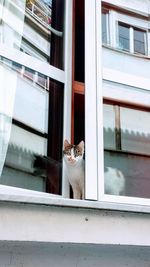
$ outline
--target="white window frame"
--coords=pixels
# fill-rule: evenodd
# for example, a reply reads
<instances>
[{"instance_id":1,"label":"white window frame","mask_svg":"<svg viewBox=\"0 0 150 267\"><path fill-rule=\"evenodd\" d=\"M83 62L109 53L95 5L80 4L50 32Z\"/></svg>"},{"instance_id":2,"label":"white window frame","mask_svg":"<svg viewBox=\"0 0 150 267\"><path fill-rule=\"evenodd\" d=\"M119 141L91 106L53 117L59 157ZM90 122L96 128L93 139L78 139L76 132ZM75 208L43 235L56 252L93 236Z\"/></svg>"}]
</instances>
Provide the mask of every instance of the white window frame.
<instances>
[{"instance_id":1,"label":"white window frame","mask_svg":"<svg viewBox=\"0 0 150 267\"><path fill-rule=\"evenodd\" d=\"M53 66L36 58L30 56L14 49L6 46L7 45L0 44L0 55L8 59L16 62L22 65L51 78L64 84L64 103L68 103L64 107L63 126L64 124L63 133L63 139L67 137L70 141L71 125L71 111L72 83L71 79L72 65L72 20L73 0L65 0L65 36L64 41L65 45L64 52L64 63L65 61L64 71ZM11 196L13 196L13 201L19 197L24 197L26 202L29 198L34 197L38 198L40 203L45 198L52 198L61 197L60 195L56 195L43 192L37 192L37 191L20 188L16 188L11 186L1 185L0 183L0 200L11 200ZM64 185L64 181L63 180L63 187L62 193L64 196L65 192ZM61 178L63 179L63 174Z\"/></svg>"},{"instance_id":2,"label":"white window frame","mask_svg":"<svg viewBox=\"0 0 150 267\"><path fill-rule=\"evenodd\" d=\"M150 200L138 198L107 195L104 194L104 157L103 134L103 108L102 103L103 101L102 79L102 68L101 55L102 51L101 36L101 0L86 0L85 3L85 80L85 134L86 156L86 163L85 170L86 174L85 185L85 195L87 200L99 200L96 203L96 207L111 207L110 203L114 203L113 209L118 208L118 204L123 204L122 208L126 210L137 210L137 205L139 205L139 209L143 210L143 206L150 206ZM63 82L65 86L65 93L64 100L67 105L65 105L64 114L64 133L63 131L64 138L68 138L70 141L71 125L71 89L72 85L71 82L72 60L70 55L72 54L72 16L73 0L66 0L66 14L65 29L66 33L65 38L65 71L59 70L45 63L33 58L30 62L26 59L27 55L12 53L14 51L10 51L10 57L8 54L8 49L5 50L5 47L0 46L1 55L6 56L15 61L14 57L18 55L17 62L24 65L27 67L32 68L37 71L45 75L53 77L56 80ZM0 185L0 200L10 200L10 202L12 194L17 196L24 196L24 201L27 201L28 197L36 197L39 202L41 197L43 203L45 198L53 198L53 195L20 188L18 189L8 186ZM63 180L63 196L68 197L68 183ZM9 199L8 199L8 195L10 195Z\"/></svg>"},{"instance_id":3,"label":"white window frame","mask_svg":"<svg viewBox=\"0 0 150 267\"><path fill-rule=\"evenodd\" d=\"M139 55L148 56L150 55L150 50L149 46L150 42L150 35L148 31L148 21L138 18L126 15L127 14L122 14L114 10L110 9L109 12L108 16L109 18L107 22L107 27L108 27L107 31L109 34L109 41L108 45L116 49L118 49L118 22L121 22L129 25L130 27L130 36L132 39L132 40L130 39L130 49L129 53L131 53L137 55L138 55L138 53L134 53L134 49L133 44L134 40L133 35L133 30L134 28L138 28L146 32L145 49L146 52L145 55L139 53ZM103 44L103 45L107 45L108 44Z\"/></svg>"},{"instance_id":4,"label":"white window frame","mask_svg":"<svg viewBox=\"0 0 150 267\"><path fill-rule=\"evenodd\" d=\"M102 84L103 80L102 79L102 67L101 56L102 52L101 37L101 30L99 26L100 25L101 17L100 19L101 14L100 10L101 0L97 0L95 5L96 9L96 33L95 44L96 50L95 48L96 60L95 65L90 66L90 68L95 68L96 75L96 80L95 84L96 88L96 94L94 90L93 95L95 98L95 104L97 107L96 115L97 117L97 127L93 122L93 138L97 135L97 151L95 147L94 153L97 153L97 175L98 179L97 183L98 189L97 187L98 193L98 202L101 207L105 202L106 207L110 207L112 202L117 209L121 204L127 210L133 207L134 211L141 209L141 211L146 207L150 207L150 199L144 198L133 197L123 196L108 195L104 193L104 157L103 134L103 113L102 100L105 94L103 93ZM136 94L136 99L134 99L134 103L141 104L142 102L143 106L148 106L148 103L143 94L144 90L142 93L138 92ZM113 94L112 92L109 96L109 91L106 91L107 97L111 97ZM124 99L120 96L117 100ZM129 95L126 95L127 99L129 99ZM91 167L87 166L87 171ZM105 73L105 77L107 78L107 73ZM113 76L113 69L112 71L112 78ZM119 97L117 92L116 96ZM92 127L92 121L90 126ZM142 99L140 98L142 94ZM91 180L93 181L93 176ZM90 180L90 177L87 178ZM92 156L91 161L92 163ZM104 74L103 77L104 80ZM92 181L91 184L92 187ZM89 140L90 142L90 137Z\"/></svg>"},{"instance_id":5,"label":"white window frame","mask_svg":"<svg viewBox=\"0 0 150 267\"><path fill-rule=\"evenodd\" d=\"M148 44L147 46L148 40L147 42L148 37L148 33L146 29L142 29L141 27L135 27L131 25L130 25L127 23L124 24L128 26L129 26L129 51L126 51L132 54L147 56L148 54ZM139 30L139 31L141 30L144 34L144 44L145 54L139 53L134 51L134 30L135 28ZM117 26L118 28L117 33L118 33L116 37L117 39L118 48L124 51L124 49L121 49L119 46L119 23L122 23L122 21L118 21Z\"/></svg>"}]
</instances>

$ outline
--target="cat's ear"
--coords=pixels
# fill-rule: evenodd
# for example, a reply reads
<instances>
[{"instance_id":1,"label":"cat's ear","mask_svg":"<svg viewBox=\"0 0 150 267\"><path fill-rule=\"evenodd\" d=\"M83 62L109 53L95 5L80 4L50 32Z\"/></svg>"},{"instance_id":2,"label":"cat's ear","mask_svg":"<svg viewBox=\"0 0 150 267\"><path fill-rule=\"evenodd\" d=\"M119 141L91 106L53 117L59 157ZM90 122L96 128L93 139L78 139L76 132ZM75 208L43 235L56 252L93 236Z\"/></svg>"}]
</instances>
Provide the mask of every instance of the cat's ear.
<instances>
[{"instance_id":1,"label":"cat's ear","mask_svg":"<svg viewBox=\"0 0 150 267\"><path fill-rule=\"evenodd\" d=\"M83 152L84 150L84 141L81 141L78 145L82 150Z\"/></svg>"},{"instance_id":2,"label":"cat's ear","mask_svg":"<svg viewBox=\"0 0 150 267\"><path fill-rule=\"evenodd\" d=\"M70 143L66 140L64 140L64 148L67 148L65 147L70 146Z\"/></svg>"}]
</instances>

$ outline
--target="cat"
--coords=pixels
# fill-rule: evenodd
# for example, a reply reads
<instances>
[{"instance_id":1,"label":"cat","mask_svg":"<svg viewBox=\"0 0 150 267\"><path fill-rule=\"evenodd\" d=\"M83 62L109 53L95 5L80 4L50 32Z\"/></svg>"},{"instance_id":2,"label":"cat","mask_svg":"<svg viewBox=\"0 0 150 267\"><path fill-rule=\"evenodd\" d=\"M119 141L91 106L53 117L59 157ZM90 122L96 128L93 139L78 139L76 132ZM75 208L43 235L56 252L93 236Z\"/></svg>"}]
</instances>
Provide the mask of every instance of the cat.
<instances>
[{"instance_id":1,"label":"cat","mask_svg":"<svg viewBox=\"0 0 150 267\"><path fill-rule=\"evenodd\" d=\"M74 145L70 144L66 139L64 142L64 151L63 149L64 157L64 162L66 165L66 174L73 191L73 198L76 199L84 199L85 197L84 189L85 185L84 179L85 175L85 166L83 157L84 153L84 141L81 141L78 145ZM122 172L119 170L115 168L109 167L105 167L104 170L104 188L105 194L117 195L121 195L124 193L125 185L125 178Z\"/></svg>"},{"instance_id":2,"label":"cat","mask_svg":"<svg viewBox=\"0 0 150 267\"><path fill-rule=\"evenodd\" d=\"M76 199L83 199L85 198L84 187L84 175L85 177L84 162L83 156L84 154L84 141L81 141L78 145L74 145L70 144L66 139L64 142L64 148L63 152L64 156L64 162L66 166L66 174L73 191L73 198Z\"/></svg>"},{"instance_id":3,"label":"cat","mask_svg":"<svg viewBox=\"0 0 150 267\"><path fill-rule=\"evenodd\" d=\"M104 170L104 176L105 192L106 194L117 195L123 195L125 190L125 178L122 172L119 170L115 168L109 167L105 167Z\"/></svg>"}]
</instances>

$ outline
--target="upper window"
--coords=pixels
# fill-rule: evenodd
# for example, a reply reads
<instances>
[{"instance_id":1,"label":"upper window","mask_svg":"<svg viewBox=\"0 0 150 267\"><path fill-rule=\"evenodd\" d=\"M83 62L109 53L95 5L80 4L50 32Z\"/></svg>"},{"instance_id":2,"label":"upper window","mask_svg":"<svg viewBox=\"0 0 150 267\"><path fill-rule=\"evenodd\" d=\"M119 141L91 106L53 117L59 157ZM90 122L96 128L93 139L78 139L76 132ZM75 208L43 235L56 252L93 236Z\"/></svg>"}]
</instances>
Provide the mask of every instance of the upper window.
<instances>
[{"instance_id":1,"label":"upper window","mask_svg":"<svg viewBox=\"0 0 150 267\"><path fill-rule=\"evenodd\" d=\"M119 44L119 48L121 48L123 50L130 51L130 45L129 30L130 30L129 26L121 23L119 23L118 28L118 32Z\"/></svg>"},{"instance_id":2,"label":"upper window","mask_svg":"<svg viewBox=\"0 0 150 267\"><path fill-rule=\"evenodd\" d=\"M136 53L147 54L147 49L146 45L147 47L146 43L147 45L146 36L146 31L141 30L136 28L134 28L134 52Z\"/></svg>"},{"instance_id":3,"label":"upper window","mask_svg":"<svg viewBox=\"0 0 150 267\"><path fill-rule=\"evenodd\" d=\"M147 55L148 53L148 35L147 30L148 26L146 21L138 19L135 17L135 21L133 25L133 19L134 17L128 16L117 12L113 10L109 10L108 8L102 7L102 14L101 18L102 24L102 42L104 45L109 44L113 47L121 49L121 50L129 52L133 54L138 54Z\"/></svg>"},{"instance_id":4,"label":"upper window","mask_svg":"<svg viewBox=\"0 0 150 267\"><path fill-rule=\"evenodd\" d=\"M108 44L109 42L109 24L108 26L109 22L109 10L105 8L103 8L102 11L102 43L104 44Z\"/></svg>"},{"instance_id":5,"label":"upper window","mask_svg":"<svg viewBox=\"0 0 150 267\"><path fill-rule=\"evenodd\" d=\"M136 28L127 24L120 22L118 24L118 45L120 49L131 52L137 54L135 53L146 55L147 53L147 35L146 31L139 28Z\"/></svg>"}]
</instances>

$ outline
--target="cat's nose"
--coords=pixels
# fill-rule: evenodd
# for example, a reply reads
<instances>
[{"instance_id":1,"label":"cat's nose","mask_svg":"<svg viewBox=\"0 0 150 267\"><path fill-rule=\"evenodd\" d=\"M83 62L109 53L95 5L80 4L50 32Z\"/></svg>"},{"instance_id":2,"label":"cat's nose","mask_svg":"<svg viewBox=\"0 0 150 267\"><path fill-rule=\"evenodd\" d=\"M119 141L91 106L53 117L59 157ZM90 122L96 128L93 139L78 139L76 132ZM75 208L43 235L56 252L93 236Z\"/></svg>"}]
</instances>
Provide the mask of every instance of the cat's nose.
<instances>
[{"instance_id":1,"label":"cat's nose","mask_svg":"<svg viewBox=\"0 0 150 267\"><path fill-rule=\"evenodd\" d=\"M75 162L75 158L74 160L71 156L68 160L70 161L68 162L74 163Z\"/></svg>"}]
</instances>

